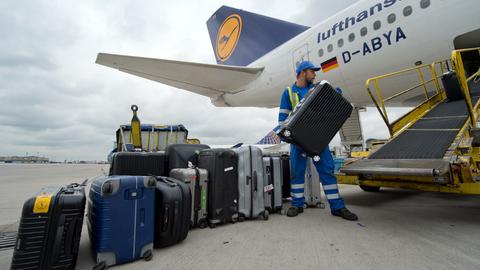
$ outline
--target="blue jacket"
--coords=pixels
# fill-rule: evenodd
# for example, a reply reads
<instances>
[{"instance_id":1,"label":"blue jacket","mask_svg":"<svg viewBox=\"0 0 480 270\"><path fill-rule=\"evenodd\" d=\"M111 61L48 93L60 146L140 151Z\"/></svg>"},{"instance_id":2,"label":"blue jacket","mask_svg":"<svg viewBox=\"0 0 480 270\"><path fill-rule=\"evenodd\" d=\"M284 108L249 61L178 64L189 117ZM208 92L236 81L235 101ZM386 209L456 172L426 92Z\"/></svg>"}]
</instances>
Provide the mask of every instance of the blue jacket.
<instances>
[{"instance_id":1,"label":"blue jacket","mask_svg":"<svg viewBox=\"0 0 480 270\"><path fill-rule=\"evenodd\" d=\"M287 89L285 89L281 97L279 113L278 118L278 124L281 125L285 121L292 110L293 110L291 102L288 91L288 87ZM300 101L308 92L312 85L309 85L306 87L301 88L296 86L295 82L291 87L292 89L292 93L298 95L298 101ZM296 97L291 97L294 98Z\"/></svg>"}]
</instances>

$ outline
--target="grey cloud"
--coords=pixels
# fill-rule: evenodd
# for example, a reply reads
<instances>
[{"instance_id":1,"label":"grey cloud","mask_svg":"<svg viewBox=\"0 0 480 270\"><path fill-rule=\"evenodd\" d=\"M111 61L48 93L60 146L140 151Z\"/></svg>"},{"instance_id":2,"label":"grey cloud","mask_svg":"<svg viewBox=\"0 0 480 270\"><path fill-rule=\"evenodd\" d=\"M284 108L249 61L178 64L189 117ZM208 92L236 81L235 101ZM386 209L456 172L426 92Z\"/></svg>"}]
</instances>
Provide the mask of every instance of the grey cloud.
<instances>
[{"instance_id":1,"label":"grey cloud","mask_svg":"<svg viewBox=\"0 0 480 270\"><path fill-rule=\"evenodd\" d=\"M85 1L74 3L59 1L5 1L0 4L0 33L2 37L0 48L4 53L0 57L0 141L5 143L0 151L0 155L39 152L49 156L56 156L57 160L69 159L105 159L115 140L114 132L120 124L128 123L131 118L130 104L140 105L139 116L143 123L166 124L183 123L189 130L191 135L209 144L255 143L275 126L277 110L244 108L215 108L207 98L136 77L94 64L96 55L99 51L198 62L211 63L215 61L205 23L209 16L223 4L248 10L252 12L308 25L314 25L340 7L355 1L300 1L295 3L296 9L291 9L292 3L281 1L258 2L250 1L229 1L181 2L149 1L141 4L129 1L102 2L94 1ZM367 127L366 132L376 132L373 128Z\"/></svg>"}]
</instances>

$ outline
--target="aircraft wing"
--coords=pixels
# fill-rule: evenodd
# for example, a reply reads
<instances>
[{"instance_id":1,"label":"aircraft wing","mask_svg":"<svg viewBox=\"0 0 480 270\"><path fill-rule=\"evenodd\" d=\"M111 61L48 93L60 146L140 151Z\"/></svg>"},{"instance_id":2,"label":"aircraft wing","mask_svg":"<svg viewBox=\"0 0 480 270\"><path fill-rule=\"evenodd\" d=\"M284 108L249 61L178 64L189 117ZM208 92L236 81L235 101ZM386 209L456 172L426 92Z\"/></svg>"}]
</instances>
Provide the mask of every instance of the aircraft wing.
<instances>
[{"instance_id":1,"label":"aircraft wing","mask_svg":"<svg viewBox=\"0 0 480 270\"><path fill-rule=\"evenodd\" d=\"M99 53L96 60L97 64L107 66L137 76L189 91L212 98L227 93L233 94L243 91L245 86L256 79L263 71L263 67L246 67L196 63L161 59L146 58L140 57Z\"/></svg>"}]
</instances>

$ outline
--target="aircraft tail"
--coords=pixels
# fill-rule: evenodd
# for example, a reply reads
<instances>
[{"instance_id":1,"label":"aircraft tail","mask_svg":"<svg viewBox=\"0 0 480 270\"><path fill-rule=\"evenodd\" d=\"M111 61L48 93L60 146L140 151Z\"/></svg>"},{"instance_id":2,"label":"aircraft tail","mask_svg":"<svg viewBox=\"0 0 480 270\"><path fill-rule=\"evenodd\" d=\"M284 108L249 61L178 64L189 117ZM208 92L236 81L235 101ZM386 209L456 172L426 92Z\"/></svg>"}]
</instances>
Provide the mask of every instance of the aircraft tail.
<instances>
[{"instance_id":1,"label":"aircraft tail","mask_svg":"<svg viewBox=\"0 0 480 270\"><path fill-rule=\"evenodd\" d=\"M221 6L207 21L207 26L215 55L218 64L238 66L246 66L269 52L280 45L308 29L309 27L284 21L277 19L233 8L225 6Z\"/></svg>"}]
</instances>

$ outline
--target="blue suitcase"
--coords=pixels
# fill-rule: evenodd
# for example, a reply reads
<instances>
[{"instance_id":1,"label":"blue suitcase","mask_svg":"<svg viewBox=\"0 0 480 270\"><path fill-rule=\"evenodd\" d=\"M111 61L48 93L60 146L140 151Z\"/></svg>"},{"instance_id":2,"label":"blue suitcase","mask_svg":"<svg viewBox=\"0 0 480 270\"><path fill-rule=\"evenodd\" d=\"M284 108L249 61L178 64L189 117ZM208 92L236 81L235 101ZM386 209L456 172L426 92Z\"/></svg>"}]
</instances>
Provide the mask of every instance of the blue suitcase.
<instances>
[{"instance_id":1,"label":"blue suitcase","mask_svg":"<svg viewBox=\"0 0 480 270\"><path fill-rule=\"evenodd\" d=\"M150 260L153 256L154 224L154 217L156 178L149 176L109 176L97 179L92 184L90 190L87 209L88 221L88 230L93 252L97 263L94 269L104 269L109 266L133 261L140 258Z\"/></svg>"}]
</instances>

